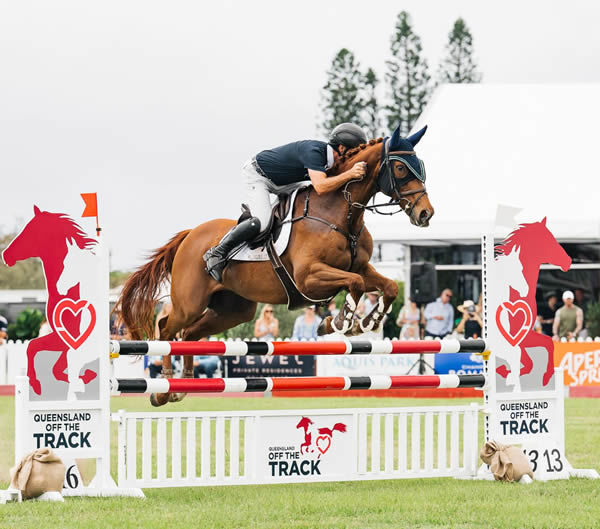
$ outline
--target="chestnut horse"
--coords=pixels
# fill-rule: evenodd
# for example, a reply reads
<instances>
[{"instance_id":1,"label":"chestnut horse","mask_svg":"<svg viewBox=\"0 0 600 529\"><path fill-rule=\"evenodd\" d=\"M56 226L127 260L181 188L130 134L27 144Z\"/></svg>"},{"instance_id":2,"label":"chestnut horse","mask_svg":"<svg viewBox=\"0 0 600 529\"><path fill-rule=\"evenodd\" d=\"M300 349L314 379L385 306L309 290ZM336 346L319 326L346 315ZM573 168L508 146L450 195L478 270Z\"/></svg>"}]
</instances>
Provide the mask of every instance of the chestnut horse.
<instances>
[{"instance_id":1,"label":"chestnut horse","mask_svg":"<svg viewBox=\"0 0 600 529\"><path fill-rule=\"evenodd\" d=\"M302 294L312 299L329 299L343 289L348 291L346 302L333 322L330 316L321 323L319 334L328 334L336 331L351 335L377 328L398 294L396 283L378 273L369 262L373 248L373 239L364 225L364 209L376 209L376 205L368 206L368 202L379 190L391 197L390 203L405 211L414 225L427 227L434 211L426 193L424 168L413 149L424 134L425 128L409 138L401 138L397 128L390 139L372 140L347 152L330 171L330 175L342 173L358 162L366 162L367 170L363 179L350 181L343 188L319 196L309 187L300 191L293 207L293 217L302 217L293 224L287 249L280 257ZM236 224L234 220L216 219L179 233L151 256L150 261L133 273L124 285L119 302L123 319L133 339L154 338L153 322L155 306L161 285L170 278L173 309L169 316L159 321L160 340L172 340L179 331L184 340L197 340L229 329L254 317L258 302L285 304L288 298L270 262L231 261L225 269L222 283L218 283L207 274L202 256ZM375 308L359 322L353 322L353 315L362 294L376 290L383 294ZM157 406L183 398L183 394L158 394L151 396L151 402ZM193 357L185 357L183 377L193 378ZM165 356L163 360L163 376L172 377L171 357ZM308 203L308 217L303 214Z\"/></svg>"}]
</instances>

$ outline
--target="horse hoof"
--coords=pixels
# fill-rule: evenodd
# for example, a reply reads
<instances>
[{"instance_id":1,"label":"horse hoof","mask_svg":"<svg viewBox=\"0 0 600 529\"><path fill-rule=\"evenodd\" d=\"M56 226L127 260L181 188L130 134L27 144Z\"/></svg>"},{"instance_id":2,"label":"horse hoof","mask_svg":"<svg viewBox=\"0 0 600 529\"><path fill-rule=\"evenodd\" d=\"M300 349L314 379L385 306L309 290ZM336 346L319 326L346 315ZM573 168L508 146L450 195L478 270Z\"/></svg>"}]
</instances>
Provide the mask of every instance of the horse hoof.
<instances>
[{"instance_id":1,"label":"horse hoof","mask_svg":"<svg viewBox=\"0 0 600 529\"><path fill-rule=\"evenodd\" d=\"M150 401L151 405L155 407L159 407L165 405L169 400L169 394L165 393L159 394L152 393L150 397Z\"/></svg>"},{"instance_id":2,"label":"horse hoof","mask_svg":"<svg viewBox=\"0 0 600 529\"><path fill-rule=\"evenodd\" d=\"M187 394L185 393L170 393L169 396L169 402L179 402L183 400Z\"/></svg>"},{"instance_id":3,"label":"horse hoof","mask_svg":"<svg viewBox=\"0 0 600 529\"><path fill-rule=\"evenodd\" d=\"M334 330L331 325L332 320L332 316L327 316L326 318L322 320L317 330L317 332L318 336L322 336L333 333L335 331Z\"/></svg>"}]
</instances>

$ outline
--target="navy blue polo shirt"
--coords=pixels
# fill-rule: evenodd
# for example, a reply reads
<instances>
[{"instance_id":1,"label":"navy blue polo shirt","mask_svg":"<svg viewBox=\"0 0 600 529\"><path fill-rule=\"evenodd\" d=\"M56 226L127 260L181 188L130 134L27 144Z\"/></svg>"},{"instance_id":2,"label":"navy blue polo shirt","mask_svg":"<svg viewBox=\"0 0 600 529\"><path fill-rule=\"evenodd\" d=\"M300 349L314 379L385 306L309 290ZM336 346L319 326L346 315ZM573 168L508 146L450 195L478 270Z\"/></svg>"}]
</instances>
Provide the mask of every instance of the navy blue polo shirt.
<instances>
[{"instance_id":1,"label":"navy blue polo shirt","mask_svg":"<svg viewBox=\"0 0 600 529\"><path fill-rule=\"evenodd\" d=\"M325 172L328 168L327 143L315 140L304 140L291 143L272 149L262 151L256 155L256 160L261 169L270 180L277 186L281 186L303 181L309 180L308 169Z\"/></svg>"}]
</instances>

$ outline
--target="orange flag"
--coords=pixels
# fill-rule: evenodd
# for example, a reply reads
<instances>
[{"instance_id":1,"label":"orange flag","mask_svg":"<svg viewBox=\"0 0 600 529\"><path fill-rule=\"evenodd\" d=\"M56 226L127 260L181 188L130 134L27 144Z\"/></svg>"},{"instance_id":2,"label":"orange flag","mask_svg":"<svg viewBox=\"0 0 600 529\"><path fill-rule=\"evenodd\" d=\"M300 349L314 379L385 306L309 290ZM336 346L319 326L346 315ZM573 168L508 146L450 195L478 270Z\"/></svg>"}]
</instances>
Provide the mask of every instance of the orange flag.
<instances>
[{"instance_id":1,"label":"orange flag","mask_svg":"<svg viewBox=\"0 0 600 529\"><path fill-rule=\"evenodd\" d=\"M97 226L96 230L99 237L101 229L99 226L98 212L97 201L97 193L81 193L81 196L85 204L85 208L82 214L82 217L96 217L97 222Z\"/></svg>"},{"instance_id":2,"label":"orange flag","mask_svg":"<svg viewBox=\"0 0 600 529\"><path fill-rule=\"evenodd\" d=\"M85 209L82 214L82 217L95 217L98 215L97 206L97 193L82 193L81 196L85 203Z\"/></svg>"}]
</instances>

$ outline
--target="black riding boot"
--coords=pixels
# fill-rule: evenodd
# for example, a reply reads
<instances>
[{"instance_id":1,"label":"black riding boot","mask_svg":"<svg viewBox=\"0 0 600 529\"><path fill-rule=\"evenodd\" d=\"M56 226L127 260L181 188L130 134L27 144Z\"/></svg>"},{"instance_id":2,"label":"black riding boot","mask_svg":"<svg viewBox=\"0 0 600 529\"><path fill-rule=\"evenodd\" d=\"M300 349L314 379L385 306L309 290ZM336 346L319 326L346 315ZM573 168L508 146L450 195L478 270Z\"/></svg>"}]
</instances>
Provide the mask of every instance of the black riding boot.
<instances>
[{"instance_id":1,"label":"black riding boot","mask_svg":"<svg viewBox=\"0 0 600 529\"><path fill-rule=\"evenodd\" d=\"M206 263L206 269L210 276L219 282L222 282L222 273L227 263L228 254L236 247L242 243L250 240L257 236L260 232L260 221L255 217L251 217L236 226L221 240L219 244L205 253L203 257Z\"/></svg>"}]
</instances>

